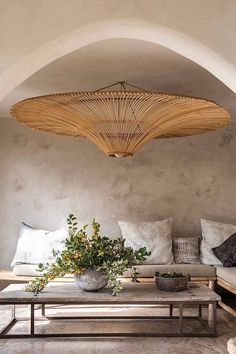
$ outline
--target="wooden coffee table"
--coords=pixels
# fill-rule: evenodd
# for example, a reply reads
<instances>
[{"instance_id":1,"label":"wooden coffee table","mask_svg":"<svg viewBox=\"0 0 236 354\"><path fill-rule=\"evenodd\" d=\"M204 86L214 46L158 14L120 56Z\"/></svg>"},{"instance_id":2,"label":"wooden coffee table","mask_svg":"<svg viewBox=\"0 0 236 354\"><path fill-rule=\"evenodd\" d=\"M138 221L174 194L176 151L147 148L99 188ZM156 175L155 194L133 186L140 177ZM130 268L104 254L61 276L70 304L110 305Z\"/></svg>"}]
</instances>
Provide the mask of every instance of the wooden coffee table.
<instances>
[{"instance_id":1,"label":"wooden coffee table","mask_svg":"<svg viewBox=\"0 0 236 354\"><path fill-rule=\"evenodd\" d=\"M170 337L174 336L187 337L217 337L217 316L216 309L220 296L204 285L190 284L187 290L179 292L165 292L158 290L154 284L124 284L124 291L118 296L112 296L108 287L98 292L85 292L81 291L72 283L55 283L53 282L48 284L42 293L36 295L24 291L24 285L20 284L12 284L0 292L0 305L12 305L12 318L8 324L0 331L0 338L18 338L41 337L104 337L143 336ZM42 306L42 319L60 320L78 319L95 320L128 320L128 321L140 319L147 321L172 320L178 321L177 330L171 333L163 333L159 332L151 333L142 332L108 333L38 333L36 331L35 325L37 321L35 318L35 308L38 304ZM152 307L168 307L168 316L113 316L108 316L47 317L45 311L45 306L50 304L65 305L74 305L94 307L141 307L145 308ZM10 330L19 319L15 317L15 306L25 304L30 305L30 334L9 334ZM184 331L184 322L190 319L195 319L200 321L204 328L204 333L189 333ZM184 316L184 310L191 307L195 308L196 316ZM207 306L209 313L209 322L203 319L202 314L202 307ZM173 308L178 308L178 316L173 314Z\"/></svg>"}]
</instances>

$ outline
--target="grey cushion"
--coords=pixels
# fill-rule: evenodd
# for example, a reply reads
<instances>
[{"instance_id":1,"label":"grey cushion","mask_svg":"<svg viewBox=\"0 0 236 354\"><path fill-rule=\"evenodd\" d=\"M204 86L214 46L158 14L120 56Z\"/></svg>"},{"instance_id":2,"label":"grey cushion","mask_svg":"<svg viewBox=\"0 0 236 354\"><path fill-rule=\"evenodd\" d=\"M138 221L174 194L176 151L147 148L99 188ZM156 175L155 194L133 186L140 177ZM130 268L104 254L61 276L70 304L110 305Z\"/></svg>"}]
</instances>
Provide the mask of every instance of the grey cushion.
<instances>
[{"instance_id":1,"label":"grey cushion","mask_svg":"<svg viewBox=\"0 0 236 354\"><path fill-rule=\"evenodd\" d=\"M227 282L234 286L236 286L236 267L232 267L228 268L221 266L217 266L216 268L216 272L217 276L221 278Z\"/></svg>"},{"instance_id":2,"label":"grey cushion","mask_svg":"<svg viewBox=\"0 0 236 354\"><path fill-rule=\"evenodd\" d=\"M155 273L155 272L159 271L160 272L173 272L173 271L177 272L181 272L187 274L191 276L207 277L208 276L215 276L216 274L215 268L213 266L201 264L173 264L169 265L137 265L136 267L138 272L140 272L140 277L153 277ZM130 277L131 273L130 269L122 276L126 277Z\"/></svg>"},{"instance_id":3,"label":"grey cushion","mask_svg":"<svg viewBox=\"0 0 236 354\"><path fill-rule=\"evenodd\" d=\"M223 266L227 267L231 267L236 266L236 233L235 233L232 235L218 247L212 248L212 250L216 256L223 264Z\"/></svg>"}]
</instances>

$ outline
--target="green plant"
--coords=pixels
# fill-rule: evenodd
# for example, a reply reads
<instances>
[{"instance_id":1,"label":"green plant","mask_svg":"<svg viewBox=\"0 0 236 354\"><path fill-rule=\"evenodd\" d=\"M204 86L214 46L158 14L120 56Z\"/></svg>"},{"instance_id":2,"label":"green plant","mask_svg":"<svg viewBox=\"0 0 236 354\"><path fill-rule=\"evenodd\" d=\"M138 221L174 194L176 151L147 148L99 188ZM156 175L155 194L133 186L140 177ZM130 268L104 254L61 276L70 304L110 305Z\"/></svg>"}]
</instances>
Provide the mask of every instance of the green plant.
<instances>
[{"instance_id":1,"label":"green plant","mask_svg":"<svg viewBox=\"0 0 236 354\"><path fill-rule=\"evenodd\" d=\"M125 241L120 238L115 239L111 239L105 236L100 236L100 225L93 219L91 224L93 231L90 237L86 230L88 225L85 225L82 229L78 229L77 222L77 218L71 213L67 220L69 231L69 236L65 242L65 248L60 252L52 250L55 260L52 264L47 263L38 265L39 270L43 275L28 283L25 289L30 292L38 293L42 291L48 282L58 277L62 277L66 274L82 274L87 268L103 272L106 276L109 285L111 286L113 296L118 294L123 290L120 280L117 278L122 275L128 268L132 268L132 282L138 282L138 273L134 265L138 263L143 263L150 254L145 247L135 250L130 247L125 247Z\"/></svg>"},{"instance_id":2,"label":"green plant","mask_svg":"<svg viewBox=\"0 0 236 354\"><path fill-rule=\"evenodd\" d=\"M156 271L155 276L166 278L179 278L187 276L185 275L180 272L171 272L163 273L157 272Z\"/></svg>"}]
</instances>

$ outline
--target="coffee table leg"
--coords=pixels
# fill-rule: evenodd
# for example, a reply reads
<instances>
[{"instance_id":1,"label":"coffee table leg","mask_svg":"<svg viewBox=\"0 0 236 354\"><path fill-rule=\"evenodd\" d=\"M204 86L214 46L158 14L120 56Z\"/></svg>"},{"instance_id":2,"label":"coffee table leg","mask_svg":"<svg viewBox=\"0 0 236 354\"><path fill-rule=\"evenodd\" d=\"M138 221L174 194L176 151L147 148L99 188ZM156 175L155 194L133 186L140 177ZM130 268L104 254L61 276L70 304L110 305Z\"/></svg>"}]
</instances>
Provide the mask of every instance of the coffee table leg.
<instances>
[{"instance_id":1,"label":"coffee table leg","mask_svg":"<svg viewBox=\"0 0 236 354\"><path fill-rule=\"evenodd\" d=\"M180 304L179 307L179 335L183 335L183 304Z\"/></svg>"},{"instance_id":2,"label":"coffee table leg","mask_svg":"<svg viewBox=\"0 0 236 354\"><path fill-rule=\"evenodd\" d=\"M174 305L170 304L169 311L169 316L172 317L173 317L173 306Z\"/></svg>"},{"instance_id":3,"label":"coffee table leg","mask_svg":"<svg viewBox=\"0 0 236 354\"><path fill-rule=\"evenodd\" d=\"M43 317L45 317L45 304L42 304L41 307L41 312Z\"/></svg>"},{"instance_id":4,"label":"coffee table leg","mask_svg":"<svg viewBox=\"0 0 236 354\"><path fill-rule=\"evenodd\" d=\"M31 306L31 310L30 323L30 335L33 336L34 336L34 304L29 305Z\"/></svg>"},{"instance_id":5,"label":"coffee table leg","mask_svg":"<svg viewBox=\"0 0 236 354\"><path fill-rule=\"evenodd\" d=\"M214 324L212 322L213 316L213 304L209 304L208 307L208 324L210 327Z\"/></svg>"},{"instance_id":6,"label":"coffee table leg","mask_svg":"<svg viewBox=\"0 0 236 354\"><path fill-rule=\"evenodd\" d=\"M199 312L198 310L199 314L199 318L203 317L202 316L202 304L199 304Z\"/></svg>"},{"instance_id":7,"label":"coffee table leg","mask_svg":"<svg viewBox=\"0 0 236 354\"><path fill-rule=\"evenodd\" d=\"M15 319L15 304L13 304L12 307L12 319Z\"/></svg>"},{"instance_id":8,"label":"coffee table leg","mask_svg":"<svg viewBox=\"0 0 236 354\"><path fill-rule=\"evenodd\" d=\"M211 304L210 304L208 308L209 313L208 314L208 324L211 329L213 337L217 337L217 303L215 302Z\"/></svg>"},{"instance_id":9,"label":"coffee table leg","mask_svg":"<svg viewBox=\"0 0 236 354\"><path fill-rule=\"evenodd\" d=\"M12 317L8 323L8 324L3 327L0 332L0 338L4 338L5 336L14 325L16 323L15 312L15 304L13 304L11 308L12 310Z\"/></svg>"},{"instance_id":10,"label":"coffee table leg","mask_svg":"<svg viewBox=\"0 0 236 354\"><path fill-rule=\"evenodd\" d=\"M212 328L216 325L216 309L217 305L215 301L214 303L209 304L208 307L208 326Z\"/></svg>"}]
</instances>

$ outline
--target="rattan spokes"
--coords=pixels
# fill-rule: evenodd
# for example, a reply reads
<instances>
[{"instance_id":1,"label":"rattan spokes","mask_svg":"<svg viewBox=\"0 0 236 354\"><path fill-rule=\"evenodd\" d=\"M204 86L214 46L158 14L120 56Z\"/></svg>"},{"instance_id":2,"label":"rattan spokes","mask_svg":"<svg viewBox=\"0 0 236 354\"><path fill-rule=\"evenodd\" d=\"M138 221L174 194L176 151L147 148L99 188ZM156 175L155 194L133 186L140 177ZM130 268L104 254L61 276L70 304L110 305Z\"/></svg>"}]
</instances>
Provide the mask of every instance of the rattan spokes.
<instances>
[{"instance_id":1,"label":"rattan spokes","mask_svg":"<svg viewBox=\"0 0 236 354\"><path fill-rule=\"evenodd\" d=\"M63 93L31 98L17 103L11 109L12 116L22 123L32 128L58 134L74 136L84 136L98 146L105 154L118 157L131 156L143 145L154 138L164 138L188 136L215 130L223 127L229 123L230 117L226 110L214 102L199 98L155 92L139 91L104 91Z\"/></svg>"}]
</instances>

